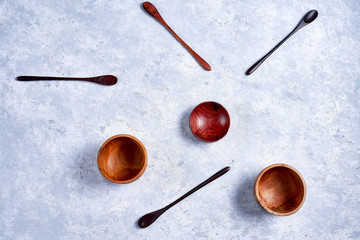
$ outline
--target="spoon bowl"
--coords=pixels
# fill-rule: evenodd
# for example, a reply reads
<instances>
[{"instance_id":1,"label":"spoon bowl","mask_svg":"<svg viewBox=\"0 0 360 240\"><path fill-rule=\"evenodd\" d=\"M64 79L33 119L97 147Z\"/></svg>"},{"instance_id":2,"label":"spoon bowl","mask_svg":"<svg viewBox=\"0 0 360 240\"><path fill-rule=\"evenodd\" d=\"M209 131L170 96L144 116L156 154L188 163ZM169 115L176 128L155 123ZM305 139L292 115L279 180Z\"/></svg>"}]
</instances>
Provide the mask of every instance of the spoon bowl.
<instances>
[{"instance_id":1,"label":"spoon bowl","mask_svg":"<svg viewBox=\"0 0 360 240\"><path fill-rule=\"evenodd\" d=\"M208 142L214 142L219 140L224 137L227 133L230 126L230 119L229 115L227 111L221 104L215 102L207 101L209 102L204 102L196 106L192 112L190 116L189 125L190 123L190 128L193 134L199 139Z\"/></svg>"},{"instance_id":2,"label":"spoon bowl","mask_svg":"<svg viewBox=\"0 0 360 240\"><path fill-rule=\"evenodd\" d=\"M312 10L310 11L306 14L305 15L303 19L304 22L308 24L309 23L310 23L316 19L318 15L318 14L317 10Z\"/></svg>"}]
</instances>

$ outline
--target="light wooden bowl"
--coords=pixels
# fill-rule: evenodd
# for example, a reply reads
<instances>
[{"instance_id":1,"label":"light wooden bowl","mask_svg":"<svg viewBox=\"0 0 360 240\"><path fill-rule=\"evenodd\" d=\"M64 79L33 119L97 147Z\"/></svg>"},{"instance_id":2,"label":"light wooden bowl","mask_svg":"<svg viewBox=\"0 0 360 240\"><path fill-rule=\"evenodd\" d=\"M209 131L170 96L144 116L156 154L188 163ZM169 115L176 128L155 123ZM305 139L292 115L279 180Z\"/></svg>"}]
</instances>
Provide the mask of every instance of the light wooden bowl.
<instances>
[{"instance_id":1,"label":"light wooden bowl","mask_svg":"<svg viewBox=\"0 0 360 240\"><path fill-rule=\"evenodd\" d=\"M145 148L143 144L136 138L130 135L121 134L123 135L116 135L106 140L99 150L97 158L98 167L103 176L109 180L116 183L128 183L132 182L136 180L142 175L145 170L147 163L147 153Z\"/></svg>"},{"instance_id":2,"label":"light wooden bowl","mask_svg":"<svg viewBox=\"0 0 360 240\"><path fill-rule=\"evenodd\" d=\"M256 180L254 189L255 197L261 206L270 213L280 216L287 216L292 214L299 210L305 201L306 193L306 184L301 174L294 168L285 164L274 164L264 169L258 176Z\"/></svg>"}]
</instances>

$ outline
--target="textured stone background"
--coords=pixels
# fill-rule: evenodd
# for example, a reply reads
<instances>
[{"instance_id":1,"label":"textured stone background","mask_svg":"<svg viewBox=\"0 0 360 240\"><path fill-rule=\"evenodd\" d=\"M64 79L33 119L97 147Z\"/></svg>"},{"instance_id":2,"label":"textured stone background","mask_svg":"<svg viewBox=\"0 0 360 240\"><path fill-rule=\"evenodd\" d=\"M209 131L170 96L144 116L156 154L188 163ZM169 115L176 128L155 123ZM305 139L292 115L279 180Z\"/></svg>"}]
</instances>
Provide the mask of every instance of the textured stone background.
<instances>
[{"instance_id":1,"label":"textured stone background","mask_svg":"<svg viewBox=\"0 0 360 240\"><path fill-rule=\"evenodd\" d=\"M1 0L0 5L0 144L0 239L360 239L360 48L360 2L343 0L315 2L310 0L278 1L173 1L157 0L153 2L170 26L213 67L211 72L204 71L181 45L157 22L142 10L140 1L97 0L79 1ZM290 164L302 173L307 183L308 193L304 206L298 213L288 217L277 217L266 213L254 200L252 189L256 175L266 166L278 162ZM114 184L102 177L97 168L96 157L98 149L107 138L120 133L131 134L140 139L147 148L149 157L148 166L143 176L134 183L123 185ZM218 142L209 144L201 142L192 136L188 127L188 117L193 107L206 100L218 101L228 109L231 119L231 127L226 137ZM173 208L148 229L138 229L134 223L144 214L164 206L228 164L232 168L230 172ZM16 82L15 77L19 75L93 76L111 73L119 78L118 84L110 87L80 82ZM315 7L320 13L315 22L299 31L251 76L245 76L244 72L292 30L304 14Z\"/></svg>"}]
</instances>

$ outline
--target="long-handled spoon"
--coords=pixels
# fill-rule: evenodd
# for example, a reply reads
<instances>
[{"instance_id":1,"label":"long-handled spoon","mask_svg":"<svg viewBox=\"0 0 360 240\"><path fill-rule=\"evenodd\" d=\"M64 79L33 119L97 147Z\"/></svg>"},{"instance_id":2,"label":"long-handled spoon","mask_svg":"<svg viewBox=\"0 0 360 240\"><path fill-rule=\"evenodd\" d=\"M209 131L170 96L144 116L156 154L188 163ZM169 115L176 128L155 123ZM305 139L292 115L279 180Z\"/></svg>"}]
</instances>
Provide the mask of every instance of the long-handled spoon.
<instances>
[{"instance_id":1,"label":"long-handled spoon","mask_svg":"<svg viewBox=\"0 0 360 240\"><path fill-rule=\"evenodd\" d=\"M317 10L312 10L305 14L305 15L301 20L300 22L291 33L287 36L269 52L262 58L259 60L251 67L247 70L246 75L249 75L253 73L269 56L278 48L289 38L296 32L305 26L309 24L315 20L317 18L318 14Z\"/></svg>"},{"instance_id":2,"label":"long-handled spoon","mask_svg":"<svg viewBox=\"0 0 360 240\"><path fill-rule=\"evenodd\" d=\"M201 188L223 175L230 170L230 167L228 166L216 173L205 181L194 188L176 200L165 207L153 212L147 214L142 217L138 220L138 226L141 228L145 228L152 224L152 223L156 221L156 219L160 217L163 213L176 204Z\"/></svg>"},{"instance_id":3,"label":"long-handled spoon","mask_svg":"<svg viewBox=\"0 0 360 240\"><path fill-rule=\"evenodd\" d=\"M92 82L105 85L113 85L117 83L117 79L115 76L111 75L103 75L101 76L85 78L65 77L58 77L38 76L20 76L16 78L16 80L21 81L29 81L48 80L75 80Z\"/></svg>"},{"instance_id":4,"label":"long-handled spoon","mask_svg":"<svg viewBox=\"0 0 360 240\"><path fill-rule=\"evenodd\" d=\"M152 3L148 2L144 2L143 4L143 8L152 16L157 20L180 42L192 55L195 59L205 70L209 71L211 70L211 66L193 50L171 29L161 16L157 9L156 8Z\"/></svg>"}]
</instances>

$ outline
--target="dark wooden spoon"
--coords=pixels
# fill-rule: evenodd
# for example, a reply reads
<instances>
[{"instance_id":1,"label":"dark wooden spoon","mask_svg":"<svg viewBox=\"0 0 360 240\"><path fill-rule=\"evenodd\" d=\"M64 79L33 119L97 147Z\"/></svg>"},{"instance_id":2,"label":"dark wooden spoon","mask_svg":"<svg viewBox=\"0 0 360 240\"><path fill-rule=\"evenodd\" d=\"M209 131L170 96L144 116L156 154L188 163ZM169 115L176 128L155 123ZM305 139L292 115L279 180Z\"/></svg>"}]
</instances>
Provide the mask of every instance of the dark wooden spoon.
<instances>
[{"instance_id":1,"label":"dark wooden spoon","mask_svg":"<svg viewBox=\"0 0 360 240\"><path fill-rule=\"evenodd\" d=\"M48 80L75 80L92 82L104 85L113 85L117 83L117 79L115 76L111 75L103 75L101 76L85 78L65 77L58 77L38 76L18 76L16 79L16 80L21 81L29 81Z\"/></svg>"},{"instance_id":2,"label":"dark wooden spoon","mask_svg":"<svg viewBox=\"0 0 360 240\"><path fill-rule=\"evenodd\" d=\"M317 18L318 14L317 10L312 10L305 14L305 15L301 20L300 22L290 34L288 35L279 43L269 52L262 58L255 63L254 65L247 70L246 75L249 75L253 73L269 56L277 49L289 38L296 32L305 26L311 23L312 22Z\"/></svg>"},{"instance_id":3,"label":"dark wooden spoon","mask_svg":"<svg viewBox=\"0 0 360 240\"><path fill-rule=\"evenodd\" d=\"M143 8L152 16L162 24L178 41L190 52L195 59L205 70L209 71L211 70L211 66L193 50L171 29L161 16L157 9L156 8L152 3L148 2L144 2L143 4Z\"/></svg>"},{"instance_id":4,"label":"dark wooden spoon","mask_svg":"<svg viewBox=\"0 0 360 240\"><path fill-rule=\"evenodd\" d=\"M165 207L153 212L147 214L142 217L138 220L138 226L141 228L145 228L147 227L157 220L163 213L176 204L201 188L223 175L230 170L230 167L228 166L216 173L205 181L194 188L188 192L178 199L171 203Z\"/></svg>"}]
</instances>

